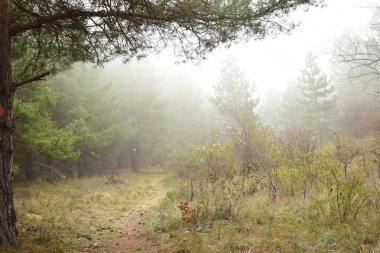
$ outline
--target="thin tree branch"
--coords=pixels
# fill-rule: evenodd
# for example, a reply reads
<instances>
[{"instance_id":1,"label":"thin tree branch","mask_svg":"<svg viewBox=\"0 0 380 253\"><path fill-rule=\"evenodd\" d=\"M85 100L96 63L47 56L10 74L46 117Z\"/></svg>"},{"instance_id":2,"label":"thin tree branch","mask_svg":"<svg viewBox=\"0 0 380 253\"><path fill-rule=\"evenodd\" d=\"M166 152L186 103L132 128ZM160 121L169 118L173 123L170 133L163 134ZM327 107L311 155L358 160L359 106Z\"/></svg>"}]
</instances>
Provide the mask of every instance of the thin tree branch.
<instances>
[{"instance_id":1,"label":"thin tree branch","mask_svg":"<svg viewBox=\"0 0 380 253\"><path fill-rule=\"evenodd\" d=\"M108 8L105 10L94 10L72 9L63 12L45 16L40 16L30 23L20 24L16 24L10 27L10 35L13 36L26 31L43 28L46 25L52 24L64 20L80 18L87 18L87 19L96 17L103 18L118 18L126 20L138 26L144 25L144 21L149 21L153 22L157 21L164 22L177 22L182 19L184 23L187 17L183 17L182 13L177 13L174 8L167 6L157 5L145 0L143 2L135 1L144 11L136 14L133 10L134 5L130 5L128 9L123 10ZM285 1L280 1L269 5L265 8L256 10L256 13L244 15L238 17L230 16L211 15L207 16L200 13L194 15L193 22L204 25L206 24L211 25L215 22L228 22L232 21L244 24L248 21L265 21L277 24L275 21L263 20L265 16L295 7L297 4ZM317 1L309 1L318 5ZM165 15L159 15L156 13L165 13ZM305 0L303 4L310 2ZM277 26L281 26L278 23Z\"/></svg>"},{"instance_id":2,"label":"thin tree branch","mask_svg":"<svg viewBox=\"0 0 380 253\"><path fill-rule=\"evenodd\" d=\"M45 71L47 72L44 72L40 74L30 78L23 80L19 82L14 82L13 84L14 88L17 88L25 84L26 84L38 81L44 80L43 78L51 74L51 72L49 71Z\"/></svg>"},{"instance_id":3,"label":"thin tree branch","mask_svg":"<svg viewBox=\"0 0 380 253\"><path fill-rule=\"evenodd\" d=\"M30 23L25 24L15 25L10 28L10 35L13 36L26 31L40 28L47 24L51 24L58 21L63 20L79 18L85 18L98 17L102 18L111 17L118 17L129 20L137 25L143 24L137 20L141 18L153 20L159 19L143 15L135 15L131 13L123 11L114 10L106 11L102 10L98 11L74 10L70 10L70 11L62 13L55 14L50 16L41 17Z\"/></svg>"}]
</instances>

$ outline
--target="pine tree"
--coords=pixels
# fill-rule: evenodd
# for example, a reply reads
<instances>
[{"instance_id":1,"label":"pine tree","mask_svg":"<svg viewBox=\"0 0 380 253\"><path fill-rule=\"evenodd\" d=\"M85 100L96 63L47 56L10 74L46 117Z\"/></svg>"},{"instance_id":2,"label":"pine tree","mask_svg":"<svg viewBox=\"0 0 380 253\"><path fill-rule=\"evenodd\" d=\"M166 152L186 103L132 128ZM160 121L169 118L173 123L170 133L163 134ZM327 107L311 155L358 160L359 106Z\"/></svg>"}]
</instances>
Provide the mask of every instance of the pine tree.
<instances>
[{"instance_id":1,"label":"pine tree","mask_svg":"<svg viewBox=\"0 0 380 253\"><path fill-rule=\"evenodd\" d=\"M259 101L254 95L255 88L249 82L244 73L239 67L234 59L230 59L225 62L221 72L221 77L216 86L215 87L215 94L211 101L214 105L222 120L222 127L227 136L235 147L235 151L243 162L243 175L246 175L251 169L254 163L252 137L256 129L258 116L256 112L256 108Z\"/></svg>"},{"instance_id":2,"label":"pine tree","mask_svg":"<svg viewBox=\"0 0 380 253\"><path fill-rule=\"evenodd\" d=\"M277 111L279 116L279 120L280 126L282 130L293 127L297 126L297 127L303 124L302 118L300 118L300 110L302 109L302 105L299 102L300 97L302 96L302 92L298 86L298 85L294 83L289 83L285 91L281 95L280 99L280 104Z\"/></svg>"},{"instance_id":3,"label":"pine tree","mask_svg":"<svg viewBox=\"0 0 380 253\"><path fill-rule=\"evenodd\" d=\"M319 136L325 135L328 130L329 115L333 112L336 104L336 97L334 94L334 88L328 79L327 75L323 73L316 63L316 56L309 53L305 60L305 65L298 79L298 86L302 93L302 96L299 101L302 111L302 120L304 125L309 127L317 132Z\"/></svg>"},{"instance_id":4,"label":"pine tree","mask_svg":"<svg viewBox=\"0 0 380 253\"><path fill-rule=\"evenodd\" d=\"M256 121L257 116L255 112L258 103L258 99L253 96L255 89L249 82L246 77L244 72L240 68L234 61L234 59L229 59L224 64L221 71L221 75L220 79L215 87L215 95L211 100L223 120L223 123L227 130L234 132L243 132L248 131L249 126Z\"/></svg>"}]
</instances>

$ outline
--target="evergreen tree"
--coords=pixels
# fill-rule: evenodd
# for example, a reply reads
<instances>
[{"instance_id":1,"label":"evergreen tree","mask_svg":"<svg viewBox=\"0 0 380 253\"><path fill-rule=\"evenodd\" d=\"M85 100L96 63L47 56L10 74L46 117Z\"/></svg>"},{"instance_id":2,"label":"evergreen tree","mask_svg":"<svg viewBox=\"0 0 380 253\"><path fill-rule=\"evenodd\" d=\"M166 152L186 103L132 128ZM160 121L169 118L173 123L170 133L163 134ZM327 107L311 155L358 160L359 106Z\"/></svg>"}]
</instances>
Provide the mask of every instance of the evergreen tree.
<instances>
[{"instance_id":1,"label":"evergreen tree","mask_svg":"<svg viewBox=\"0 0 380 253\"><path fill-rule=\"evenodd\" d=\"M243 132L247 132L249 127L256 121L257 116L255 112L258 103L258 99L253 96L255 89L249 82L246 77L244 72L240 68L233 59L228 59L224 64L221 71L221 76L215 88L215 94L211 101L216 108L222 119L222 122L226 130L232 134L243 131Z\"/></svg>"},{"instance_id":2,"label":"evergreen tree","mask_svg":"<svg viewBox=\"0 0 380 253\"><path fill-rule=\"evenodd\" d=\"M147 63L133 63L126 65L119 62L114 62L101 69L86 65L84 73L78 66L50 80L53 89L64 97L58 104L55 113L55 118L60 124L70 126L74 133L78 136L79 140L76 144L76 148L81 151L81 158L78 162L77 167L78 172L95 172L102 169L131 168L135 170L153 160L153 153L166 137L163 121L167 116L165 112L165 105L160 97L160 92L157 87L158 78L154 75L146 75L143 70L148 69Z\"/></svg>"},{"instance_id":3,"label":"evergreen tree","mask_svg":"<svg viewBox=\"0 0 380 253\"><path fill-rule=\"evenodd\" d=\"M329 81L327 77L316 64L316 56L309 53L305 60L305 65L298 79L298 86L302 93L302 95L299 101L302 111L302 115L303 124L317 131L320 137L321 136L325 135L328 130L328 123L330 119L330 116L336 104L336 98L334 94L334 88Z\"/></svg>"},{"instance_id":4,"label":"evergreen tree","mask_svg":"<svg viewBox=\"0 0 380 253\"><path fill-rule=\"evenodd\" d=\"M118 100L112 98L110 93L111 85L105 84L101 81L96 81L96 75L99 71L88 66L83 66L84 72L79 66L75 66L74 68L56 76L48 81L53 91L62 97L54 109L54 119L60 126L71 130L76 137L75 148L80 154L80 158L69 161L66 165L74 175L79 176L92 171L108 169L117 166L112 166L112 157L108 157L105 151L111 144L118 133L122 139L118 130L122 125L127 124L120 115ZM124 130L126 134L129 129L127 126Z\"/></svg>"},{"instance_id":5,"label":"evergreen tree","mask_svg":"<svg viewBox=\"0 0 380 253\"><path fill-rule=\"evenodd\" d=\"M56 173L56 168L53 163L53 159L63 160L73 158L77 158L80 153L74 150L74 144L78 141L79 137L75 135L73 131L65 126L61 126L53 118L54 109L59 101L62 97L55 93L45 84L40 83L33 86L26 86L19 90L14 100L15 114L15 127L16 153L17 151L16 161L21 167L22 171L28 179L31 179L42 175L41 171L48 175L50 180L54 180ZM42 170L37 169L42 166Z\"/></svg>"},{"instance_id":6,"label":"evergreen tree","mask_svg":"<svg viewBox=\"0 0 380 253\"><path fill-rule=\"evenodd\" d=\"M302 117L300 117L300 113L302 110L302 105L298 102L302 96L302 92L298 86L298 85L294 83L290 83L280 97L280 104L277 110L279 115L280 128L282 130L296 126L300 126L304 123Z\"/></svg>"},{"instance_id":7,"label":"evergreen tree","mask_svg":"<svg viewBox=\"0 0 380 253\"><path fill-rule=\"evenodd\" d=\"M235 147L236 154L243 160L243 172L244 174L251 170L254 163L252 139L252 133L255 131L257 122L257 115L255 111L258 103L258 99L254 97L254 88L247 79L244 72L239 67L233 59L230 59L225 62L221 72L221 77L216 86L215 87L215 94L211 101L214 105L221 118L223 130Z\"/></svg>"}]
</instances>

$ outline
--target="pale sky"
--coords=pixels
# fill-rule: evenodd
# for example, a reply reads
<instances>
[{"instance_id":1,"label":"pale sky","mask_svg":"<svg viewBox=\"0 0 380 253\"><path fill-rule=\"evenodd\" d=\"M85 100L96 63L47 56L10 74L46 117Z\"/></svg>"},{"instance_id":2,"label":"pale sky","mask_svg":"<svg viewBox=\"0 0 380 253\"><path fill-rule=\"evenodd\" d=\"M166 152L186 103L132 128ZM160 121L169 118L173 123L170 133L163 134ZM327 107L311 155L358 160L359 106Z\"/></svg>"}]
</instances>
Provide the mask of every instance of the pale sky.
<instances>
[{"instance_id":1,"label":"pale sky","mask_svg":"<svg viewBox=\"0 0 380 253\"><path fill-rule=\"evenodd\" d=\"M372 15L372 10L368 7L376 5L377 0L326 0L326 8L312 8L308 12L298 11L292 15L292 19L301 23L290 35L281 35L274 39L265 39L261 41L252 41L235 45L228 49L219 49L209 55L207 60L196 66L191 62L185 64L175 65L175 60L170 53L165 53L149 58L152 62L162 73L176 71L192 79L208 94L212 92L212 88L218 79L221 63L227 56L234 56L245 71L250 81L255 84L259 94L263 95L272 90L282 91L289 82L295 79L303 65L305 56L309 51L318 54L320 67L327 73L329 72L329 59L328 52L332 49L335 39L340 37L343 33L352 32L362 33L366 31Z\"/></svg>"}]
</instances>

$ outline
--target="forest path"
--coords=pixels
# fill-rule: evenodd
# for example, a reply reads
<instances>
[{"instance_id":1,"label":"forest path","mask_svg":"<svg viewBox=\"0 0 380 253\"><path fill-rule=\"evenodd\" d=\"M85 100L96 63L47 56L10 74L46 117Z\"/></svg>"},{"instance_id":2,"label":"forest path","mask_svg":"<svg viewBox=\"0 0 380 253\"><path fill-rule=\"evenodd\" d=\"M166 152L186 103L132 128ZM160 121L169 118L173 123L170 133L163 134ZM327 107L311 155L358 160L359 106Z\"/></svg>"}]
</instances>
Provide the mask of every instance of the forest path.
<instances>
[{"instance_id":1,"label":"forest path","mask_svg":"<svg viewBox=\"0 0 380 253\"><path fill-rule=\"evenodd\" d=\"M151 185L154 190L153 196L149 199L145 201L136 208L125 213L124 218L121 222L125 228L118 237L111 241L102 243L96 248L88 248L77 251L77 253L138 253L152 253L161 252L160 245L151 238L147 236L141 236L139 233L143 226L143 221L145 213L151 208L159 204L160 200L164 198L166 194L166 190L162 185L162 178L156 178L158 179L153 179Z\"/></svg>"}]
</instances>

